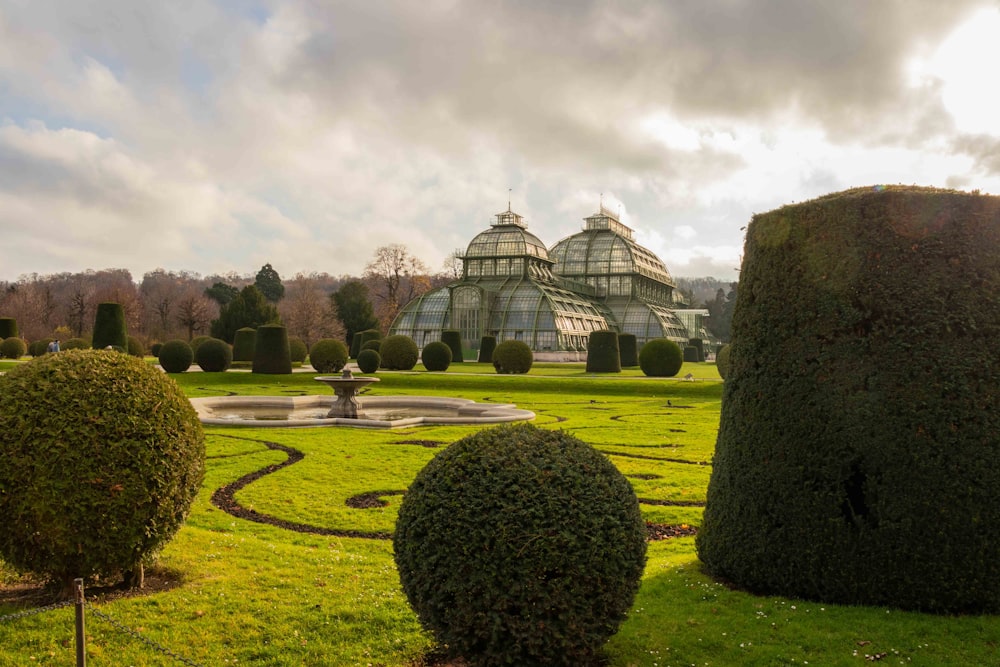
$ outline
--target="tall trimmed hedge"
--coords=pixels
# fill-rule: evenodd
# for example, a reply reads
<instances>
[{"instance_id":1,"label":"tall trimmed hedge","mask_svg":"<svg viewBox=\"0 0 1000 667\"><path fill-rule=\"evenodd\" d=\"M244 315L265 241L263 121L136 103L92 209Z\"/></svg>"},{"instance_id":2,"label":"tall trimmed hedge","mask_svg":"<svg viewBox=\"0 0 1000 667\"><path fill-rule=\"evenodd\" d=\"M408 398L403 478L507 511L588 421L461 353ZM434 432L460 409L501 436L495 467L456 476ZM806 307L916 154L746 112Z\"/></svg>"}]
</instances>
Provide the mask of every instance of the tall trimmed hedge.
<instances>
[{"instance_id":1,"label":"tall trimmed hedge","mask_svg":"<svg viewBox=\"0 0 1000 667\"><path fill-rule=\"evenodd\" d=\"M699 358L698 349L692 345L688 345L683 348L683 361L693 363L699 362Z\"/></svg>"},{"instance_id":2,"label":"tall trimmed hedge","mask_svg":"<svg viewBox=\"0 0 1000 667\"><path fill-rule=\"evenodd\" d=\"M755 216L748 227L720 426L703 523L697 538L698 553L710 573L749 590L848 604L882 605L938 612L1000 612L1000 362L1000 198L928 188L882 187L850 190Z\"/></svg>"},{"instance_id":3,"label":"tall trimmed hedge","mask_svg":"<svg viewBox=\"0 0 1000 667\"><path fill-rule=\"evenodd\" d=\"M292 372L289 343L286 326L275 324L265 324L257 327L256 334L255 349L251 372L261 374L287 374Z\"/></svg>"},{"instance_id":4,"label":"tall trimmed hedge","mask_svg":"<svg viewBox=\"0 0 1000 667\"><path fill-rule=\"evenodd\" d=\"M381 331L377 329L368 329L356 333L353 338L350 350L350 357L356 359L366 342L374 340L381 340L382 336Z\"/></svg>"},{"instance_id":5,"label":"tall trimmed hedge","mask_svg":"<svg viewBox=\"0 0 1000 667\"><path fill-rule=\"evenodd\" d=\"M638 366L638 352L637 339L635 335L630 333L620 333L618 337L620 364L622 368Z\"/></svg>"},{"instance_id":6,"label":"tall trimmed hedge","mask_svg":"<svg viewBox=\"0 0 1000 667\"><path fill-rule=\"evenodd\" d=\"M435 457L415 478L401 504L392 546L404 591L418 618L452 657L464 657L468 665L599 665L601 648L623 621L634 600L645 564L646 530L636 497L627 479L598 451L566 433L517 424L484 430L456 442Z\"/></svg>"},{"instance_id":7,"label":"tall trimmed hedge","mask_svg":"<svg viewBox=\"0 0 1000 667\"><path fill-rule=\"evenodd\" d=\"M0 340L12 337L18 337L19 333L17 323L15 318L7 317L0 317Z\"/></svg>"},{"instance_id":8,"label":"tall trimmed hedge","mask_svg":"<svg viewBox=\"0 0 1000 667\"><path fill-rule=\"evenodd\" d=\"M617 332L610 330L591 331L588 340L588 351L585 371L593 373L617 373L621 371L620 353Z\"/></svg>"},{"instance_id":9,"label":"tall trimmed hedge","mask_svg":"<svg viewBox=\"0 0 1000 667\"><path fill-rule=\"evenodd\" d=\"M252 327L243 327L236 330L234 334L233 347L233 361L240 362L252 362L254 357L254 353L256 341L256 328Z\"/></svg>"},{"instance_id":10,"label":"tall trimmed hedge","mask_svg":"<svg viewBox=\"0 0 1000 667\"><path fill-rule=\"evenodd\" d=\"M452 362L456 363L460 363L464 361L463 355L461 331L456 330L443 330L441 336L441 341L445 343L451 349L452 355Z\"/></svg>"},{"instance_id":11,"label":"tall trimmed hedge","mask_svg":"<svg viewBox=\"0 0 1000 667\"><path fill-rule=\"evenodd\" d=\"M92 339L92 348L97 349L103 349L109 346L123 350L128 350L128 338L124 310L120 303L106 302L97 304L94 328Z\"/></svg>"},{"instance_id":12,"label":"tall trimmed hedge","mask_svg":"<svg viewBox=\"0 0 1000 667\"><path fill-rule=\"evenodd\" d=\"M700 362L704 362L706 358L704 347L704 343L703 339L697 338L693 338L688 341L688 346L695 348L697 357L694 361Z\"/></svg>"},{"instance_id":13,"label":"tall trimmed hedge","mask_svg":"<svg viewBox=\"0 0 1000 667\"><path fill-rule=\"evenodd\" d=\"M491 335L482 336L480 343L480 347L478 355L478 361L482 363L492 363L493 353L497 344L496 337Z\"/></svg>"}]
</instances>

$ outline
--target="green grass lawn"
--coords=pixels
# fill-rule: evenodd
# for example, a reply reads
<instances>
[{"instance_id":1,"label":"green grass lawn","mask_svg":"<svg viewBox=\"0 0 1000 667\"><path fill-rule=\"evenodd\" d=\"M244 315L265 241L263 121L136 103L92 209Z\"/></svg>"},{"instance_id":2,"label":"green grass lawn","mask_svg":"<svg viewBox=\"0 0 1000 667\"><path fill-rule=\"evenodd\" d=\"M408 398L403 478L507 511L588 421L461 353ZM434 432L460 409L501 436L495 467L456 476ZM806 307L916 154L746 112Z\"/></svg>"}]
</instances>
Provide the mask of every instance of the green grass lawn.
<instances>
[{"instance_id":1,"label":"green grass lawn","mask_svg":"<svg viewBox=\"0 0 1000 667\"><path fill-rule=\"evenodd\" d=\"M402 490L441 447L476 430L472 427L436 426L396 430L211 428L207 430L207 476L188 521L162 554L155 576L179 580L174 588L136 597L93 601L95 608L201 665L413 665L431 646L401 592L389 541L338 536L338 531L392 532ZM652 542L642 586L629 618L608 645L610 664L618 667L682 665L860 665L872 659L884 664L937 665L1000 665L1000 616L941 617L881 608L857 608L775 597L760 597L729 589L701 573L691 536ZM694 380L645 378L634 368L613 376L587 374L582 364L537 364L527 376L497 376L489 365L464 362L443 373L382 373L370 393L448 395L488 402L511 402L535 412L538 426L563 429L602 450L632 481L647 519L653 523L700 525L720 410L721 384L712 364L686 364L679 375L693 374ZM73 610L63 609L0 623L0 665L74 665ZM190 396L241 394L297 395L328 392L308 374L272 375L187 373L174 376ZM305 458L245 487L235 497L242 506L282 520L319 527L335 534L312 535L236 518L210 505L211 492L263 467L285 461L287 453L268 447L270 443L299 450ZM88 665L164 665L177 664L89 614ZM386 506L355 510L345 503L350 497L379 492ZM9 587L24 582L0 565L0 579ZM0 602L0 616L23 608ZM694 501L694 505L669 506L669 501Z\"/></svg>"}]
</instances>

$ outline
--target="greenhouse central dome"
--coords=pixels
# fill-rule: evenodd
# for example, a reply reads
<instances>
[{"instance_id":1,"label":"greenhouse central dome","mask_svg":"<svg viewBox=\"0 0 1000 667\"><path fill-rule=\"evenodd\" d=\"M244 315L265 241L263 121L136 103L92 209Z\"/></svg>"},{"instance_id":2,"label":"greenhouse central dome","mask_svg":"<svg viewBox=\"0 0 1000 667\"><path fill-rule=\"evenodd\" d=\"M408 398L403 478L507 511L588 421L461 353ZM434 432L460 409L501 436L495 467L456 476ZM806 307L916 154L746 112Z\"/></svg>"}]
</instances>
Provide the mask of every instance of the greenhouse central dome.
<instances>
[{"instance_id":1,"label":"greenhouse central dome","mask_svg":"<svg viewBox=\"0 0 1000 667\"><path fill-rule=\"evenodd\" d=\"M441 339L442 330L460 330L464 349L478 349L483 336L494 336L497 343L507 340L522 340L544 359L547 352L559 359L562 352L585 352L591 331L608 329L635 334L639 345L650 339L666 337L681 342L688 341L687 330L671 311L674 285L668 270L655 254L633 241L632 230L603 208L586 220L585 230L558 243L549 251L541 240L529 231L522 217L509 209L496 215L489 228L474 236L463 256L462 279L418 297L403 307L390 328L390 333L410 336L419 347Z\"/></svg>"}]
</instances>

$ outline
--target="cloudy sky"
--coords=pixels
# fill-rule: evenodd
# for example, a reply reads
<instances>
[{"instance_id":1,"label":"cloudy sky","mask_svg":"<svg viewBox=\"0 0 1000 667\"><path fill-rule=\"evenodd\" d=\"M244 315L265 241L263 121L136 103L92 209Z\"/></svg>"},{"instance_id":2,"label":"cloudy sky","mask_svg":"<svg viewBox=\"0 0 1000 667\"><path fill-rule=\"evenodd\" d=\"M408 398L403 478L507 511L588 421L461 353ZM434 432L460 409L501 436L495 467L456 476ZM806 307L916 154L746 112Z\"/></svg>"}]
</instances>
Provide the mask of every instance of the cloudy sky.
<instances>
[{"instance_id":1,"label":"cloudy sky","mask_svg":"<svg viewBox=\"0 0 1000 667\"><path fill-rule=\"evenodd\" d=\"M241 0L147 2L134 0L0 0L0 281L38 273L126 267L137 281L150 269L253 273L267 261L284 277L310 271L359 275L377 246L402 242L434 271L510 204L549 246L579 229L603 199L678 276L736 278L745 227L752 214L850 187L890 182L1000 192L1000 4L997 0L917 0L399 1Z\"/></svg>"}]
</instances>

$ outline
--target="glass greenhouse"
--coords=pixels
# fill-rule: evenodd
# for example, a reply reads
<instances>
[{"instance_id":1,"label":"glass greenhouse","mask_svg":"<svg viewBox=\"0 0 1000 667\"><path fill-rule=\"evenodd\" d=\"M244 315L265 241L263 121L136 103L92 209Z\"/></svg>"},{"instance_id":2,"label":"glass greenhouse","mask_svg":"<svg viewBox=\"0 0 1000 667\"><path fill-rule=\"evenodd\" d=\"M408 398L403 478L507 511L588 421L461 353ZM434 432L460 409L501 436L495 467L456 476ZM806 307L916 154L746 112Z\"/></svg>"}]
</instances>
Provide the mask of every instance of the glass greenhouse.
<instances>
[{"instance_id":1,"label":"glass greenhouse","mask_svg":"<svg viewBox=\"0 0 1000 667\"><path fill-rule=\"evenodd\" d=\"M419 347L441 338L442 330L451 329L461 331L464 349L478 349L483 335L495 335L497 342L512 339L525 341L536 353L585 352L590 331L611 329L635 334L640 345L650 338L667 337L686 343L686 329L670 309L674 285L664 265L655 255L632 240L632 231L603 209L586 220L585 230L560 242L549 251L535 235L529 232L523 218L509 209L496 215L491 227L472 239L463 258L463 278L447 286L430 291L404 306L390 328L390 333L410 336Z\"/></svg>"}]
</instances>

